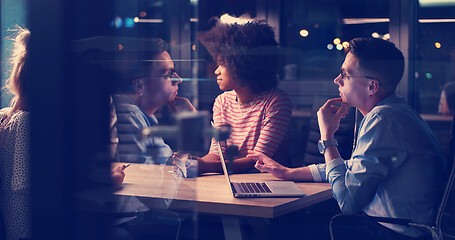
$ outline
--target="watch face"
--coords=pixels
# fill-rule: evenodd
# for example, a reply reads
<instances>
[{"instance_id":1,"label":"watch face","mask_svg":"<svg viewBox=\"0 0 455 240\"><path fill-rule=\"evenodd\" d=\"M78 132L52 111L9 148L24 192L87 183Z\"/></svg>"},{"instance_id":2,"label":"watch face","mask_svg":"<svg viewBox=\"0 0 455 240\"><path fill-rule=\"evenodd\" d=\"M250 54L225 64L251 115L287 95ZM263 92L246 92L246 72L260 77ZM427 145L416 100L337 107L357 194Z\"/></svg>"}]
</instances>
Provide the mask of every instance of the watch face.
<instances>
[{"instance_id":1,"label":"watch face","mask_svg":"<svg viewBox=\"0 0 455 240\"><path fill-rule=\"evenodd\" d=\"M320 140L319 142L318 140L318 149L321 154L324 154L324 149L325 151L323 144L324 143Z\"/></svg>"}]
</instances>

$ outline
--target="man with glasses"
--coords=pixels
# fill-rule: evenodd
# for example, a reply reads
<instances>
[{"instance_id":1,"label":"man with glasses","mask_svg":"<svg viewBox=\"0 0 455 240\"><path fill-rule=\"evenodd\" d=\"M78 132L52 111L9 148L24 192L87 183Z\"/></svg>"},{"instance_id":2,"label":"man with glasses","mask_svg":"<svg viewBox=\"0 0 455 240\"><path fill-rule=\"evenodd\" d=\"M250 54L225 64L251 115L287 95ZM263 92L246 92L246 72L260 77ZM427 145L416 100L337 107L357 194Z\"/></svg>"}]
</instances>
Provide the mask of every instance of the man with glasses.
<instances>
[{"instance_id":1,"label":"man with glasses","mask_svg":"<svg viewBox=\"0 0 455 240\"><path fill-rule=\"evenodd\" d=\"M334 197L343 213L352 214L365 214L370 216L387 217L410 219L418 223L429 224L433 222L442 191L445 162L440 145L429 127L413 109L401 98L395 95L395 91L404 71L404 58L401 52L390 42L381 39L359 38L351 41L340 75L333 81L339 86L340 98L328 100L317 113L321 136L319 143L319 151L324 155L326 163L293 169L285 168L264 155L253 153L249 155L258 158L256 169L269 172L278 178L319 182L324 181L331 183ZM423 237L423 233L416 229L389 224L367 223L344 224L342 230L345 235L344 239L417 239ZM340 120L347 112L349 107L356 107L364 117L360 124L354 150L350 159L345 160L340 157L334 135L339 126Z\"/></svg>"},{"instance_id":2,"label":"man with glasses","mask_svg":"<svg viewBox=\"0 0 455 240\"><path fill-rule=\"evenodd\" d=\"M143 140L138 134L141 129L157 125L158 121L154 114L160 107L167 105L171 113L175 113L185 111L195 111L195 109L188 99L177 97L178 90L178 86L182 81L175 71L173 62L167 50L168 46L162 39L143 39L138 41L139 51L126 54L120 56L122 66L119 67L126 69L121 76L117 89L119 93L113 97L118 120L117 127L119 141L118 148L119 157L120 161L129 162L153 164L165 164L173 153L170 147L165 143L161 137L156 137L148 138Z\"/></svg>"}]
</instances>

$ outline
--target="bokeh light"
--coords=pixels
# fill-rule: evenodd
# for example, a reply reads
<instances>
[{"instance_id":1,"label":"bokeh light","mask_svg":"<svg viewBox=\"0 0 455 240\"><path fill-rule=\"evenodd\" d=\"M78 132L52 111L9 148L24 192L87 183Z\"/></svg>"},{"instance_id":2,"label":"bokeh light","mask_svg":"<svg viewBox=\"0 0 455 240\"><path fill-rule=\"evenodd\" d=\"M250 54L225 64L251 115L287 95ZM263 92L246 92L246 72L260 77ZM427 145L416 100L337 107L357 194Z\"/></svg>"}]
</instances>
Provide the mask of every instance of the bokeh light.
<instances>
[{"instance_id":1,"label":"bokeh light","mask_svg":"<svg viewBox=\"0 0 455 240\"><path fill-rule=\"evenodd\" d=\"M125 18L125 27L127 28L131 28L133 27L135 23L133 19L134 18Z\"/></svg>"},{"instance_id":2,"label":"bokeh light","mask_svg":"<svg viewBox=\"0 0 455 240\"><path fill-rule=\"evenodd\" d=\"M328 50L333 50L334 46L332 44L328 44L327 47Z\"/></svg>"},{"instance_id":3,"label":"bokeh light","mask_svg":"<svg viewBox=\"0 0 455 240\"><path fill-rule=\"evenodd\" d=\"M341 40L339 38L335 38L333 41L334 44L337 45L341 43Z\"/></svg>"},{"instance_id":4,"label":"bokeh light","mask_svg":"<svg viewBox=\"0 0 455 240\"><path fill-rule=\"evenodd\" d=\"M300 32L300 34L302 37L306 37L310 34L309 33L306 29L302 29Z\"/></svg>"},{"instance_id":5,"label":"bokeh light","mask_svg":"<svg viewBox=\"0 0 455 240\"><path fill-rule=\"evenodd\" d=\"M115 28L119 28L122 27L123 23L123 22L122 18L121 18L117 16L116 18L115 16L114 23Z\"/></svg>"}]
</instances>

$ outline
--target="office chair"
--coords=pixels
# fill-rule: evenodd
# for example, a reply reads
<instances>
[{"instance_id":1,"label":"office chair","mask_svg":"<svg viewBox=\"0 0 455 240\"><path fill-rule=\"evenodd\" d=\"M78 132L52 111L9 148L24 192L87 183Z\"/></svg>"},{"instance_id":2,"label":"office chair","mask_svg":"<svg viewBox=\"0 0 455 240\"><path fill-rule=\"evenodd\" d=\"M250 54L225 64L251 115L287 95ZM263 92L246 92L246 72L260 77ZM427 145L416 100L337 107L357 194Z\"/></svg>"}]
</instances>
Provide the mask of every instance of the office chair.
<instances>
[{"instance_id":1,"label":"office chair","mask_svg":"<svg viewBox=\"0 0 455 240\"><path fill-rule=\"evenodd\" d=\"M329 225L330 236L332 240L336 240L333 230L333 225L338 222L351 221L362 222L369 221L395 224L423 229L427 231L433 240L445 240L450 239L455 240L455 190L454 186L455 176L455 158L454 154L455 138L455 128L452 120L452 137L450 145L451 155L449 158L448 164L450 171L442 198L438 210L434 224L430 226L424 224L416 223L409 219L388 218L380 217L339 214L333 217Z\"/></svg>"}]
</instances>

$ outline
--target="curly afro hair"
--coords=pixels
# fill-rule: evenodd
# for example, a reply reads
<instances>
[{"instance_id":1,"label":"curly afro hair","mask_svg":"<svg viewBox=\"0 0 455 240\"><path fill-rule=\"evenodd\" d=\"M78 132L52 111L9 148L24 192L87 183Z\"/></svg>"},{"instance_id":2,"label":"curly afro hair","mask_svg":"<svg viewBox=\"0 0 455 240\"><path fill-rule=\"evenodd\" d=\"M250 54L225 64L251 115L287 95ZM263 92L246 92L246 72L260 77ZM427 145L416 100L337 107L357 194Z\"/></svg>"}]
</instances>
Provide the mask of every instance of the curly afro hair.
<instances>
[{"instance_id":1,"label":"curly afro hair","mask_svg":"<svg viewBox=\"0 0 455 240\"><path fill-rule=\"evenodd\" d=\"M241 84L247 85L254 92L259 93L271 88L277 87L278 81L278 71L280 68L280 59L278 51L278 44L275 39L274 31L265 21L259 20L253 20L242 24L235 23L230 24L219 21L213 28L205 32L199 33L199 39L206 48L213 58L220 65L224 66L235 79Z\"/></svg>"}]
</instances>

